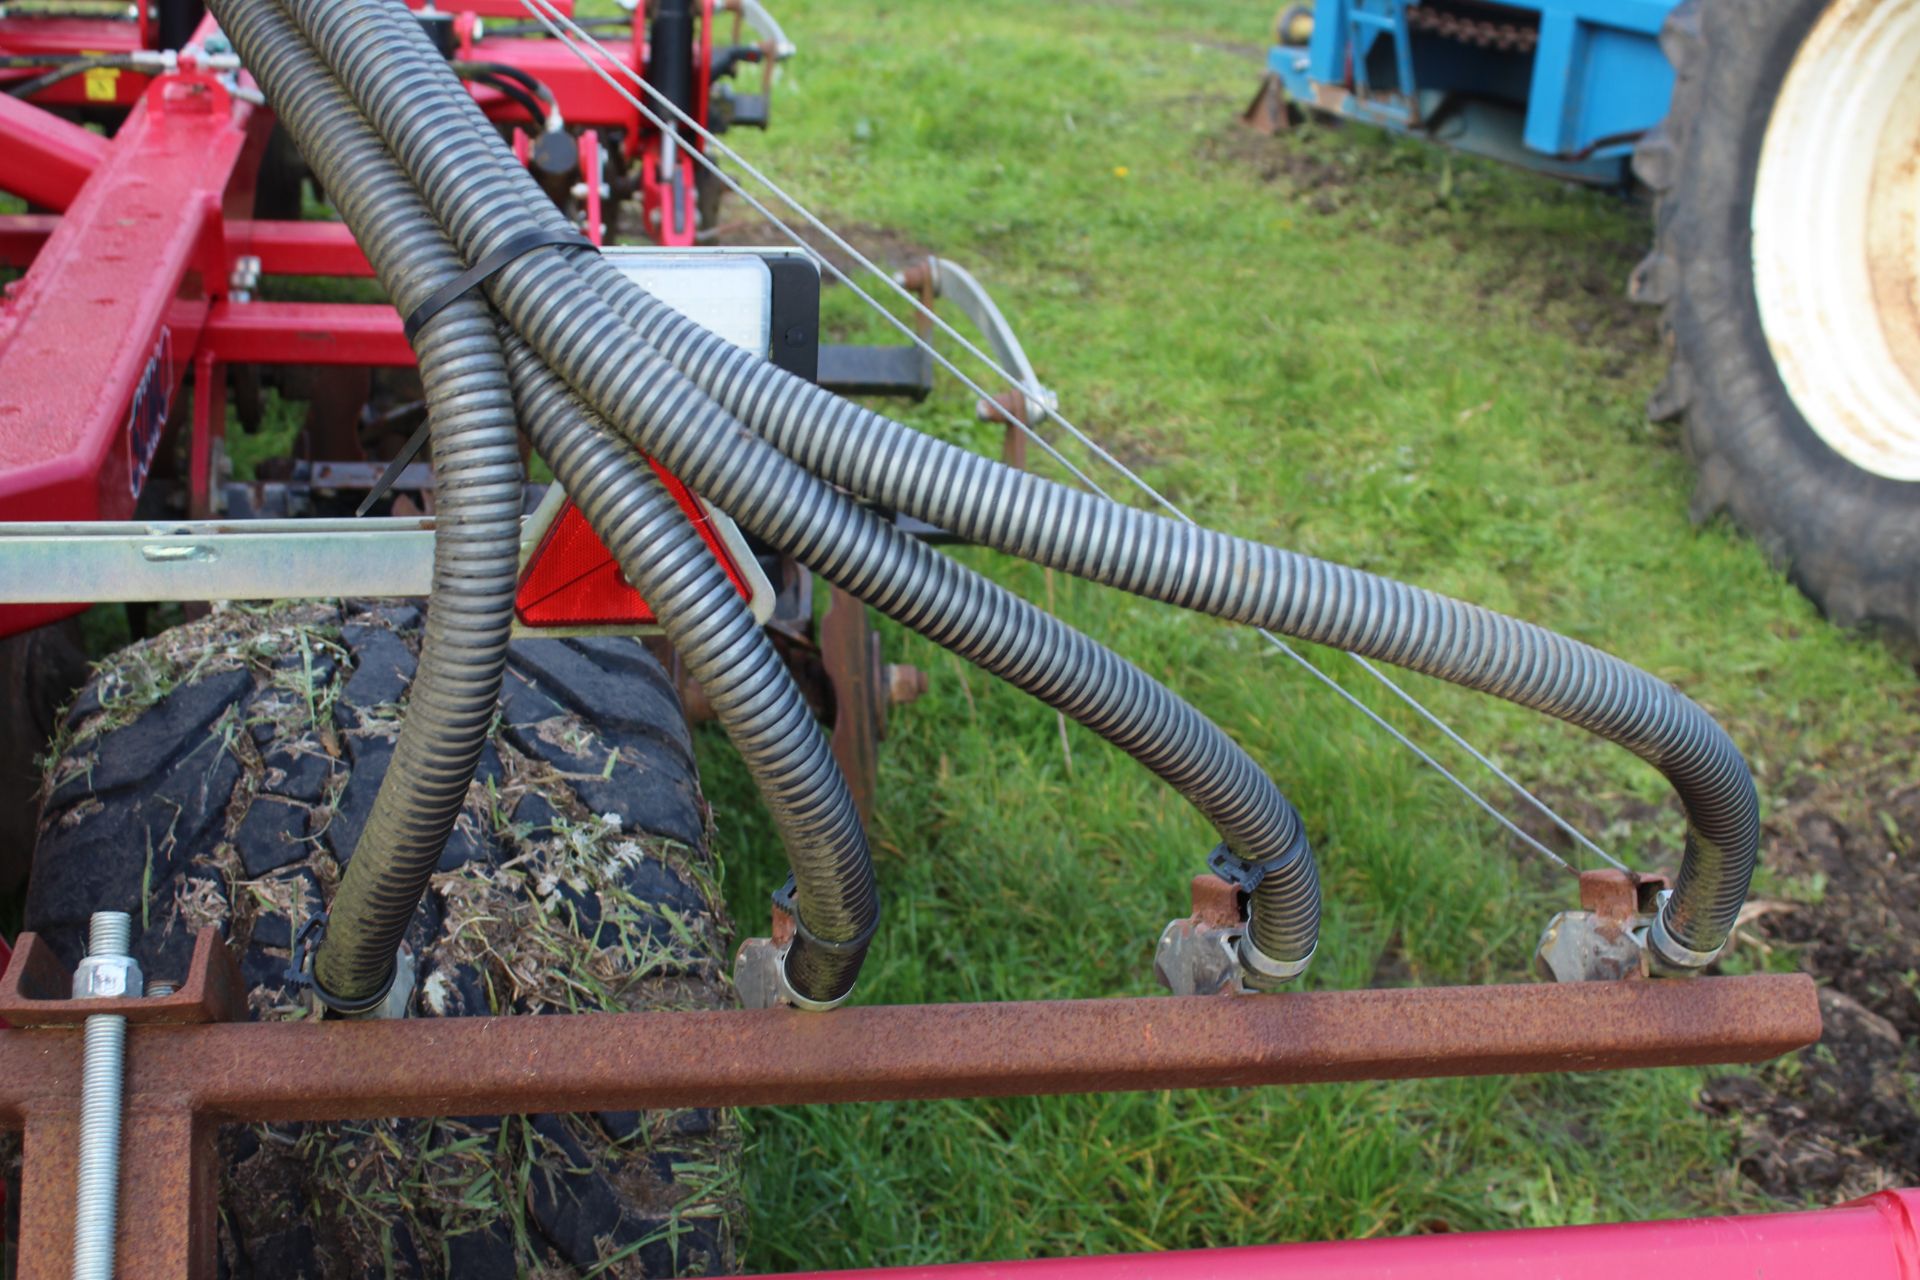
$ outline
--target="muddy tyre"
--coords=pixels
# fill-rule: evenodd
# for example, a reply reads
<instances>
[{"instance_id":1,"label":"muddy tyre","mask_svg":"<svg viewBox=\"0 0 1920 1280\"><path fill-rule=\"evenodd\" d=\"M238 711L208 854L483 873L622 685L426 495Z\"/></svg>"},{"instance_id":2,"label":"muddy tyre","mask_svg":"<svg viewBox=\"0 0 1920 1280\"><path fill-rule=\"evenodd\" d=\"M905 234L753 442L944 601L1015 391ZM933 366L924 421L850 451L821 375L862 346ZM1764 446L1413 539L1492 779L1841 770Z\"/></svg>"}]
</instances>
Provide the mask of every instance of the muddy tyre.
<instances>
[{"instance_id":1,"label":"muddy tyre","mask_svg":"<svg viewBox=\"0 0 1920 1280\"><path fill-rule=\"evenodd\" d=\"M1695 518L1729 512L1836 623L1878 627L1909 646L1920 644L1920 322L1910 235L1920 196L1906 169L1920 144L1920 4L1912 0L1685 0L1668 17L1661 44L1678 72L1669 117L1636 148L1634 173L1657 194L1655 245L1630 282L1635 299L1660 307L1671 372L1648 406L1654 420L1684 419L1685 442L1698 470Z\"/></svg>"},{"instance_id":2,"label":"muddy tyre","mask_svg":"<svg viewBox=\"0 0 1920 1280\"><path fill-rule=\"evenodd\" d=\"M105 662L63 721L42 811L25 923L75 960L92 909L129 910L136 954L150 979L183 975L195 931L210 924L223 932L249 986L250 1016L262 1020L302 1016L306 1001L284 981L292 933L329 896L352 852L391 754L419 644L419 609L306 604L263 611L228 610L131 647ZM720 1006L731 998L723 967L727 940L688 731L667 674L635 641L598 639L515 643L498 721L465 810L407 938L419 962L414 1016ZM381 1121L333 1125L230 1126L222 1131L221 1273L235 1277L701 1275L731 1268L735 1139L724 1113L680 1112Z\"/></svg>"}]
</instances>

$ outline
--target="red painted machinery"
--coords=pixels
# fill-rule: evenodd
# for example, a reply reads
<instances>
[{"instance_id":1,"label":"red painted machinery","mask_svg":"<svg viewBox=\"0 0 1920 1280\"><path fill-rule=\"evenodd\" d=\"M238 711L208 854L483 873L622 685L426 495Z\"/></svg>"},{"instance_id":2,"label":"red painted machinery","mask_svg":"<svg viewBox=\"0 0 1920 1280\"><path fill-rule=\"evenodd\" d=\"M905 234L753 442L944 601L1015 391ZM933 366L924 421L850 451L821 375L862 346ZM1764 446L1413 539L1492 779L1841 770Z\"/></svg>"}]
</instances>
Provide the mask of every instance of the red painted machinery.
<instances>
[{"instance_id":1,"label":"red painted machinery","mask_svg":"<svg viewBox=\"0 0 1920 1280\"><path fill-rule=\"evenodd\" d=\"M211 23L188 34L179 49L161 48L168 24L139 4L102 17L0 16L0 189L29 201L35 212L0 216L0 265L27 273L8 285L0 343L0 519L76 521L215 514L230 366L408 367L414 362L397 316L387 304L272 302L255 298L263 277L367 278L368 264L341 223L299 220L299 175L276 171L262 187L273 128L271 114L233 97L232 59ZM648 240L685 247L718 210L719 187L697 181L683 151L705 145L697 138L668 138L557 41L487 34L487 22L524 12L509 0L474 0L432 24L490 115L513 123L517 152L596 244L610 238L612 213L638 194ZM727 0L657 6L650 34L640 13L608 47L675 96L704 128L765 125L774 67L792 48L757 5L751 15L773 34L753 43L739 43L747 0L731 0L731 44L715 42ZM174 496L148 492L155 469L174 470L162 447L178 429L190 440ZM0 606L1 636L78 610L73 606ZM733 94L725 78L756 62L763 70L758 94ZM48 67L67 74L24 97L15 96ZM353 462L336 431L324 462ZM110 139L76 122L82 116L115 123ZM280 217L256 219L263 198Z\"/></svg>"}]
</instances>

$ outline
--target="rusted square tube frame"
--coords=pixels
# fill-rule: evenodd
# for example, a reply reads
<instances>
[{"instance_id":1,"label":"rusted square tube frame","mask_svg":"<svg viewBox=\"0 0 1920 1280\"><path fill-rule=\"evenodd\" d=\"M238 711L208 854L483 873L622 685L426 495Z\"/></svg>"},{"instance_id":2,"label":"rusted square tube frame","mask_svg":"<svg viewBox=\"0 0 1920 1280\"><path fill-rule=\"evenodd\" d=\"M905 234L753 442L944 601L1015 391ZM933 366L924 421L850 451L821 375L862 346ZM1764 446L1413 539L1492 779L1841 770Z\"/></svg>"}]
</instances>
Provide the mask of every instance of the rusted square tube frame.
<instances>
[{"instance_id":1,"label":"rusted square tube frame","mask_svg":"<svg viewBox=\"0 0 1920 1280\"><path fill-rule=\"evenodd\" d=\"M1812 1042L1821 1030L1814 984L1804 974L1690 980L1315 992L1249 997L1173 997L849 1008L818 1016L781 1009L360 1022L176 1025L146 1022L130 1027L118 1273L125 1280L212 1276L217 1173L213 1136L219 1123L1030 1095L1757 1062ZM0 1031L0 1123L26 1128L18 1274L27 1280L69 1275L82 1041L77 1026Z\"/></svg>"}]
</instances>

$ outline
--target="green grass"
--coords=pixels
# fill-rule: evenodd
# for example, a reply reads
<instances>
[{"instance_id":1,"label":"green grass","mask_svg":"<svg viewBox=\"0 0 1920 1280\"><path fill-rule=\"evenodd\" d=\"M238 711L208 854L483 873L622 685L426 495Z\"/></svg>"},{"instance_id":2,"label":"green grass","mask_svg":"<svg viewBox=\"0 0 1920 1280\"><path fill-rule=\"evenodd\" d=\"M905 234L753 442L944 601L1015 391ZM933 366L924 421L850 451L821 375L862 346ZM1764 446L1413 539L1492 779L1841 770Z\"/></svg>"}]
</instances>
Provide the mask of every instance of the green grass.
<instances>
[{"instance_id":1,"label":"green grass","mask_svg":"<svg viewBox=\"0 0 1920 1280\"><path fill-rule=\"evenodd\" d=\"M1612 650L1675 682L1718 714L1750 753L1769 801L1849 739L1872 741L1912 722L1914 674L1877 644L1831 629L1735 529L1688 523L1689 472L1673 429L1647 425L1641 407L1662 372L1651 316L1626 308L1623 277L1649 237L1645 214L1628 203L1346 129L1259 141L1228 124L1254 87L1270 4L813 1L780 13L802 52L783 78L769 135L734 139L856 241L926 245L969 266L995 293L1066 412L1206 523L1419 582L1531 618ZM1197 1246L1670 1215L1754 1204L1732 1170L1732 1134L1693 1109L1698 1072L749 1111L750 1267L780 1269ZM1203 823L1143 770L1044 707L890 628L889 655L929 669L933 692L893 718L875 836L888 915L859 997L869 1003L1149 993L1152 944L1214 839ZM1572 903L1571 882L1520 847L1397 747L1247 634L981 553L966 561L1112 644L1208 712L1269 768L1308 819L1327 882L1326 928L1310 987L1520 980L1546 913ZM1682 824L1660 778L1624 753L1532 714L1412 677L1414 690L1638 867L1674 863ZM783 856L722 739L710 732L701 744L736 918L758 928ZM927 403L901 411L914 425L992 450L996 434L971 422L971 398L949 380ZM841 289L827 303L840 338L889 339ZM1321 667L1355 682L1345 658L1317 652ZM1366 700L1411 730L1411 718L1368 691Z\"/></svg>"}]
</instances>

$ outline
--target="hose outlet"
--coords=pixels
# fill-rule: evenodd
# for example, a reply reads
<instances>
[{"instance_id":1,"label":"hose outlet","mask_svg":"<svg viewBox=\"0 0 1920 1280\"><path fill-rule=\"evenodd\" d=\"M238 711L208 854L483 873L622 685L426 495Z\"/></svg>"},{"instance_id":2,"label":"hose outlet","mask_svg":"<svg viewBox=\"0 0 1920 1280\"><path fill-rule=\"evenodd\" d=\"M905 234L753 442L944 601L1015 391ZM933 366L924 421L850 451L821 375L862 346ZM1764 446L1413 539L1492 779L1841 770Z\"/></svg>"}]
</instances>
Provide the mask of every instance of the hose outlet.
<instances>
[{"instance_id":1,"label":"hose outlet","mask_svg":"<svg viewBox=\"0 0 1920 1280\"><path fill-rule=\"evenodd\" d=\"M1660 893L1658 908L1647 928L1645 944L1650 972L1661 976L1678 977L1695 976L1716 961L1725 950L1726 942L1710 951L1701 951L1687 946L1674 936L1668 920L1671 910L1672 890Z\"/></svg>"},{"instance_id":2,"label":"hose outlet","mask_svg":"<svg viewBox=\"0 0 1920 1280\"><path fill-rule=\"evenodd\" d=\"M1175 996L1257 993L1278 989L1310 968L1317 947L1311 946L1297 959L1279 960L1265 954L1252 939L1250 915L1254 907L1243 864L1222 846L1209 858L1210 874L1196 876L1191 883L1192 915L1168 923L1157 944L1154 963L1155 978Z\"/></svg>"}]
</instances>

